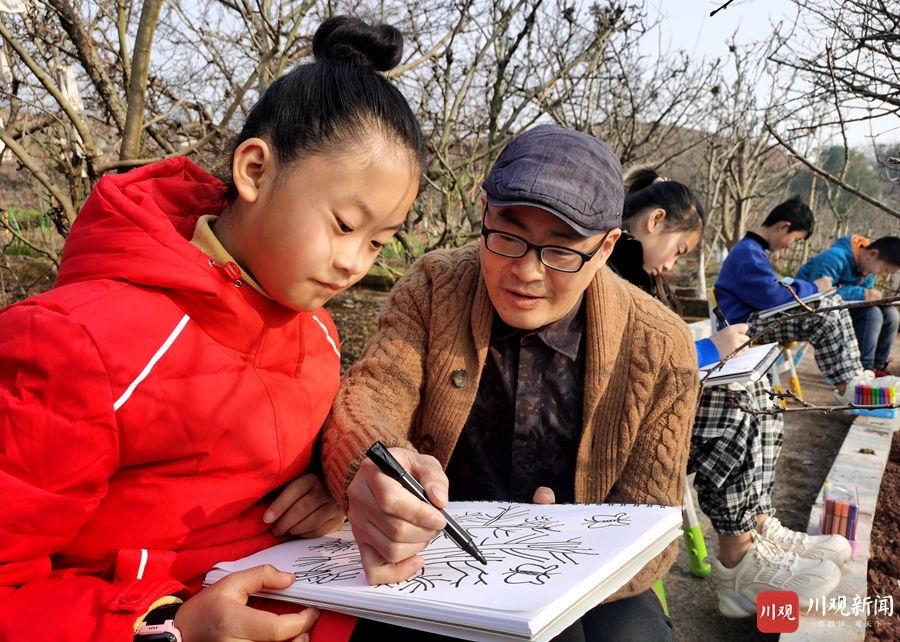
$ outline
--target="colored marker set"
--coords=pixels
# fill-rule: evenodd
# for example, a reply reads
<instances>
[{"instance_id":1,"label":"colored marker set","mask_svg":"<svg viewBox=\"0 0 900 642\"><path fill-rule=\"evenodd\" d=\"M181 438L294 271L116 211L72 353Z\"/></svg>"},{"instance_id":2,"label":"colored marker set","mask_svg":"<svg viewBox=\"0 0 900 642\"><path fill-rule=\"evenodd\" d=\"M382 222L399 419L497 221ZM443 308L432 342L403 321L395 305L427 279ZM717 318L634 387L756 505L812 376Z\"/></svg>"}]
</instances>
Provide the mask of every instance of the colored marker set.
<instances>
[{"instance_id":1,"label":"colored marker set","mask_svg":"<svg viewBox=\"0 0 900 642\"><path fill-rule=\"evenodd\" d=\"M876 387L865 385L857 385L855 388L854 403L858 405L872 405L895 404L897 399L897 392L896 387Z\"/></svg>"},{"instance_id":2,"label":"colored marker set","mask_svg":"<svg viewBox=\"0 0 900 642\"><path fill-rule=\"evenodd\" d=\"M872 386L863 384L855 386L854 393L854 404L867 406L897 404L897 390L896 386ZM877 409L855 409L851 412L855 414L889 418L893 418L897 416L897 408L879 408Z\"/></svg>"},{"instance_id":3,"label":"colored marker set","mask_svg":"<svg viewBox=\"0 0 900 642\"><path fill-rule=\"evenodd\" d=\"M849 540L854 551L855 549L859 509L858 488L852 493L844 488L832 486L827 480L823 486L823 496L825 509L820 520L820 534L841 534Z\"/></svg>"}]
</instances>

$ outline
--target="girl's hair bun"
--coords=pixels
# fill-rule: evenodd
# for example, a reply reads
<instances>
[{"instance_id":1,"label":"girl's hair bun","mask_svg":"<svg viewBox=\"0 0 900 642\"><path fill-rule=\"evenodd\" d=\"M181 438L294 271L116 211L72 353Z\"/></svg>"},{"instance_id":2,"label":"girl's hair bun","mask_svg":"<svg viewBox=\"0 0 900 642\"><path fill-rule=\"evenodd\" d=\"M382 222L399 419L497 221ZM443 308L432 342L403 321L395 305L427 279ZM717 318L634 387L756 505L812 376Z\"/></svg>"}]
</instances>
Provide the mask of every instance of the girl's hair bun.
<instances>
[{"instance_id":1,"label":"girl's hair bun","mask_svg":"<svg viewBox=\"0 0 900 642\"><path fill-rule=\"evenodd\" d=\"M661 177L654 169L647 167L641 167L632 170L625 176L625 194L630 195L645 189L658 181Z\"/></svg>"},{"instance_id":2,"label":"girl's hair bun","mask_svg":"<svg viewBox=\"0 0 900 642\"><path fill-rule=\"evenodd\" d=\"M317 61L325 60L354 62L384 72L396 67L402 58L403 46L403 35L395 28L386 24L370 25L356 18L348 16L336 16L327 19L318 28L313 38L313 53Z\"/></svg>"}]
</instances>

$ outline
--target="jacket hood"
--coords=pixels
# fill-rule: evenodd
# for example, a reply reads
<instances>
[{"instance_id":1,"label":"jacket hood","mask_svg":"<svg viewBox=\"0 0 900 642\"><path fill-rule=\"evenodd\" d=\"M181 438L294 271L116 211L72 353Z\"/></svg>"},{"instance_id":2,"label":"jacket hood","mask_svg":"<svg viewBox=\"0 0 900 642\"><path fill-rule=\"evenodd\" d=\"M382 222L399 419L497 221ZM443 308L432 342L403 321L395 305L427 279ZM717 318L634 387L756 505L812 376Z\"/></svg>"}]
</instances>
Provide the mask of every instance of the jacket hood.
<instances>
[{"instance_id":1,"label":"jacket hood","mask_svg":"<svg viewBox=\"0 0 900 642\"><path fill-rule=\"evenodd\" d=\"M74 222L64 248L57 285L96 279L122 280L140 286L213 294L219 291L219 285L208 270L208 261L200 250L190 242L198 217L204 214L219 214L224 206L224 184L186 158L175 157L121 174L106 176L100 180Z\"/></svg>"},{"instance_id":2,"label":"jacket hood","mask_svg":"<svg viewBox=\"0 0 900 642\"><path fill-rule=\"evenodd\" d=\"M868 245L871 241L863 235L842 236L834 243L834 247L847 257L851 262L852 267L855 271L859 271L859 264L860 250Z\"/></svg>"},{"instance_id":3,"label":"jacket hood","mask_svg":"<svg viewBox=\"0 0 900 642\"><path fill-rule=\"evenodd\" d=\"M222 265L216 264L190 241L198 218L206 214L220 214L225 205L223 184L186 158L176 157L119 175L104 177L94 189L75 221L64 249L57 286L108 279L162 292L217 341L247 354L259 349L258 341L267 327L283 326L298 318L298 313L271 300L235 279ZM299 313L300 317L311 317L310 313Z\"/></svg>"}]
</instances>

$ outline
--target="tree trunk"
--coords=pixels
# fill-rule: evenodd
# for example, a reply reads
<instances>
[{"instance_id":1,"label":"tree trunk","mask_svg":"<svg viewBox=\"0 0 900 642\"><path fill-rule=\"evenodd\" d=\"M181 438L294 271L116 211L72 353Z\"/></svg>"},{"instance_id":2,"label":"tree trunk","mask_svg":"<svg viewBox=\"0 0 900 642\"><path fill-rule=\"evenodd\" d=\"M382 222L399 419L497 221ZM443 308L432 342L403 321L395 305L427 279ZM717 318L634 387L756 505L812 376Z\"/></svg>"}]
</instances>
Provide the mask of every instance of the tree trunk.
<instances>
[{"instance_id":1,"label":"tree trunk","mask_svg":"<svg viewBox=\"0 0 900 642\"><path fill-rule=\"evenodd\" d=\"M707 296L708 286L706 276L706 253L701 244L701 247L698 254L697 269L697 283L696 296L702 300L707 300Z\"/></svg>"},{"instance_id":2,"label":"tree trunk","mask_svg":"<svg viewBox=\"0 0 900 642\"><path fill-rule=\"evenodd\" d=\"M145 0L142 11L134 46L127 98L127 110L125 128L120 153L120 160L126 160L140 157L144 121L143 117L145 108L147 79L152 47L152 43L163 0Z\"/></svg>"}]
</instances>

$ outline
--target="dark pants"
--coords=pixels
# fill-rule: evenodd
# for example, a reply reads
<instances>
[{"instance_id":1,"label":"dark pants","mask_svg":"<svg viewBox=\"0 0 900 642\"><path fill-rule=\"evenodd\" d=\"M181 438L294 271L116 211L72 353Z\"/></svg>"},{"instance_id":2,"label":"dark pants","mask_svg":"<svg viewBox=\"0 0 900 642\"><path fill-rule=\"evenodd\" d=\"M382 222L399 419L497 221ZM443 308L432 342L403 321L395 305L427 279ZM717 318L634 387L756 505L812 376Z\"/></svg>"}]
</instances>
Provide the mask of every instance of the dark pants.
<instances>
[{"instance_id":1,"label":"dark pants","mask_svg":"<svg viewBox=\"0 0 900 642\"><path fill-rule=\"evenodd\" d=\"M655 593L650 589L636 596L599 605L587 613L577 622L554 638L552 642L592 642L602 640L618 641L623 640L638 640L642 642L671 641L674 637L671 620L666 616ZM379 623L369 620L359 620L349 642L450 642L457 639Z\"/></svg>"},{"instance_id":2,"label":"dark pants","mask_svg":"<svg viewBox=\"0 0 900 642\"><path fill-rule=\"evenodd\" d=\"M851 316L861 355L862 364L864 368L885 370L889 359L892 345L900 324L900 313L895 306L874 307L857 308L849 310Z\"/></svg>"}]
</instances>

